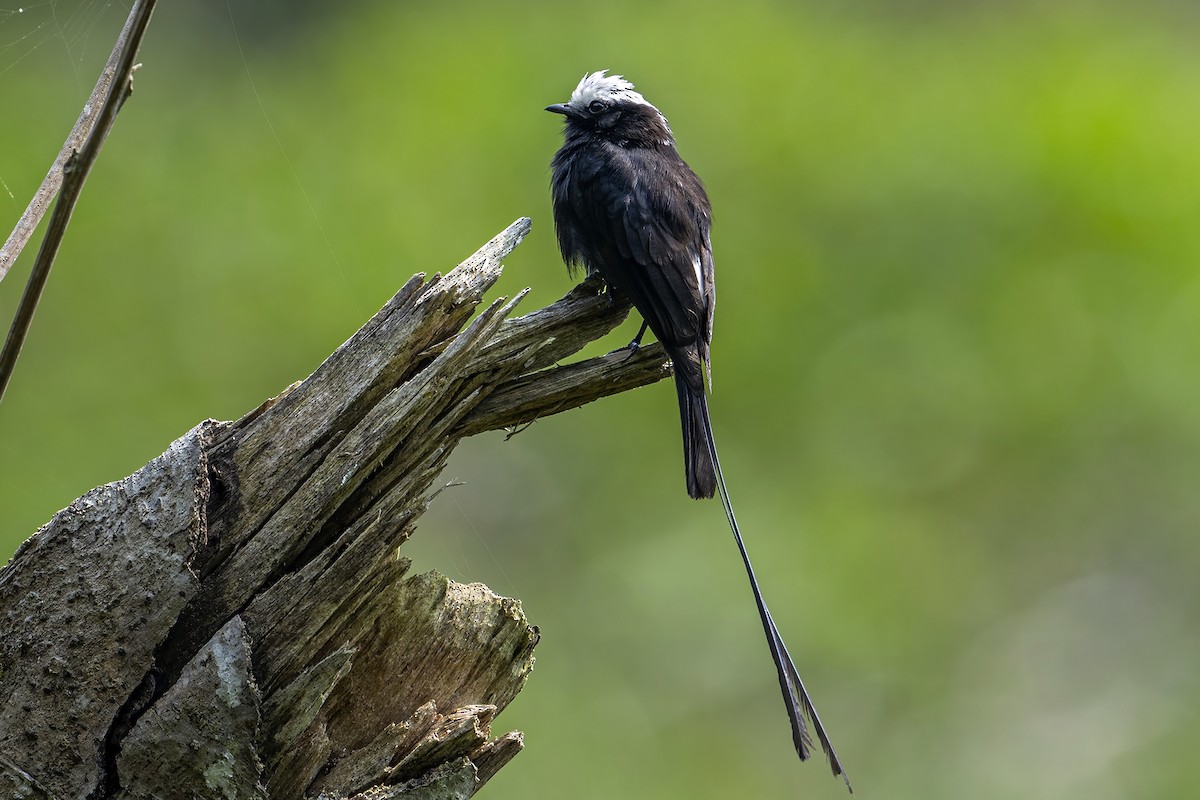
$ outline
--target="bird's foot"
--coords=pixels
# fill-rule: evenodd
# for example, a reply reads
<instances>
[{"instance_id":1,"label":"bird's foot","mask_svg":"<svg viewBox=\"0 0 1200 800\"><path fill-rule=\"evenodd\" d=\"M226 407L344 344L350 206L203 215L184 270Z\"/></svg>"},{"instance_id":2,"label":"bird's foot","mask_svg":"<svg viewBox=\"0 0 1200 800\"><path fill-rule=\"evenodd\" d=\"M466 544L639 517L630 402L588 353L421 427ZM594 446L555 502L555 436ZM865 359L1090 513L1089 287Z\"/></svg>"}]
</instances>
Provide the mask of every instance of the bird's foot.
<instances>
[{"instance_id":1,"label":"bird's foot","mask_svg":"<svg viewBox=\"0 0 1200 800\"><path fill-rule=\"evenodd\" d=\"M623 351L626 351L625 361L631 358L640 350L642 340L648 328L648 323L643 321L642 325L634 339L625 347L611 352L610 355Z\"/></svg>"},{"instance_id":2,"label":"bird's foot","mask_svg":"<svg viewBox=\"0 0 1200 800\"><path fill-rule=\"evenodd\" d=\"M641 345L636 339L625 346L612 351L608 354L611 355L624 354L624 358L621 359L622 363L635 356L640 349Z\"/></svg>"}]
</instances>

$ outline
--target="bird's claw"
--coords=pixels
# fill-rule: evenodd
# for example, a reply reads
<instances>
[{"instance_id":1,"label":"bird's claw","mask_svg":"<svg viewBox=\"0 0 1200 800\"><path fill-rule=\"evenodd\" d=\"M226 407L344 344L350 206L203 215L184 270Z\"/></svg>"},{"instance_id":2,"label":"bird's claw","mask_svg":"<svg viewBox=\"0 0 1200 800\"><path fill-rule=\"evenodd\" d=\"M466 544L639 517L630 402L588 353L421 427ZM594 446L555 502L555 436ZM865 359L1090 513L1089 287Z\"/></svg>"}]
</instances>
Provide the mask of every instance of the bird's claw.
<instances>
[{"instance_id":1,"label":"bird's claw","mask_svg":"<svg viewBox=\"0 0 1200 800\"><path fill-rule=\"evenodd\" d=\"M626 355L621 361L625 361L636 355L639 351L642 345L636 338L626 346L612 350L606 355L613 356L623 353Z\"/></svg>"}]
</instances>

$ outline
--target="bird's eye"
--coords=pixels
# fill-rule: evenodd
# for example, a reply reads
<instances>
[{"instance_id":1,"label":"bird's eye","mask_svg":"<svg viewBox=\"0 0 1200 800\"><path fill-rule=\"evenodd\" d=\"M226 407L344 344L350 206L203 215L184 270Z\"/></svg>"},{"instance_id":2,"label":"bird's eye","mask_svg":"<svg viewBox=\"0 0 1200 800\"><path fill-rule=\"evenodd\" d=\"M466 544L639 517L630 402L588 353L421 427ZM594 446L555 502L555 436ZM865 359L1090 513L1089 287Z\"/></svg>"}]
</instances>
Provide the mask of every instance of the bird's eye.
<instances>
[{"instance_id":1,"label":"bird's eye","mask_svg":"<svg viewBox=\"0 0 1200 800\"><path fill-rule=\"evenodd\" d=\"M588 105L589 110L594 114L602 113L606 109L606 105L603 101L595 100Z\"/></svg>"}]
</instances>

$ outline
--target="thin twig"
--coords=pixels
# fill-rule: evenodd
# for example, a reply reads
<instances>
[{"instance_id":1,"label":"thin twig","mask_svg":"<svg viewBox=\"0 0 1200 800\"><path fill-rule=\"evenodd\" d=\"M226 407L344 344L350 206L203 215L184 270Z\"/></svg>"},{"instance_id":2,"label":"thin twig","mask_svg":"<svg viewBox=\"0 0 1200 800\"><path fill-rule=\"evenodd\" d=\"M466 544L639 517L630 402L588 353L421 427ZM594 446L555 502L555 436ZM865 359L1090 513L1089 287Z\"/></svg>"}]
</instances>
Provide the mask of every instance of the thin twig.
<instances>
[{"instance_id":1,"label":"thin twig","mask_svg":"<svg viewBox=\"0 0 1200 800\"><path fill-rule=\"evenodd\" d=\"M94 129L107 95L117 72L118 63L127 43L134 18L132 11L93 90L42 183L36 192L5 243L0 248L0 281L2 281L25 247L50 205L62 182L64 165L74 152L81 149Z\"/></svg>"},{"instance_id":2,"label":"thin twig","mask_svg":"<svg viewBox=\"0 0 1200 800\"><path fill-rule=\"evenodd\" d=\"M0 400L4 393L78 198L89 173L124 101L132 91L132 72L137 51L157 0L137 0L115 47L116 64L111 58L63 150L71 148L58 177L54 166L31 205L33 210L45 190L41 210L35 210L28 232L20 233L30 214L28 209L0 254L0 279L22 248L40 219L53 187L46 191L48 183L61 181L61 192L50 218L45 235L0 356ZM105 95L92 125L86 125L85 120L100 91ZM81 148L76 149L72 139L77 132L87 137ZM18 239L14 253L8 252L14 238Z\"/></svg>"}]
</instances>

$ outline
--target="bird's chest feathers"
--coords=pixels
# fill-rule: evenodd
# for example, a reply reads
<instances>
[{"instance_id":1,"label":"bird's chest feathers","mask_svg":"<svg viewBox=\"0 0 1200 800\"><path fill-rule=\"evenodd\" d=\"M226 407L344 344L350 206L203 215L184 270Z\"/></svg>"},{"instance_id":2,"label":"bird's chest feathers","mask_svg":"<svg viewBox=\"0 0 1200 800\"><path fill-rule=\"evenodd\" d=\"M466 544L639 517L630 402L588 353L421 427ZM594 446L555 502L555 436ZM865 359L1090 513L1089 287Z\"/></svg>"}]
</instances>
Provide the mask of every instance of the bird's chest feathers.
<instances>
[{"instance_id":1,"label":"bird's chest feathers","mask_svg":"<svg viewBox=\"0 0 1200 800\"><path fill-rule=\"evenodd\" d=\"M603 139L593 138L586 146L579 149L573 158L568 160L570 166L563 177L573 191L587 195L630 191L636 189L646 178L636 158L636 150L626 144Z\"/></svg>"}]
</instances>

